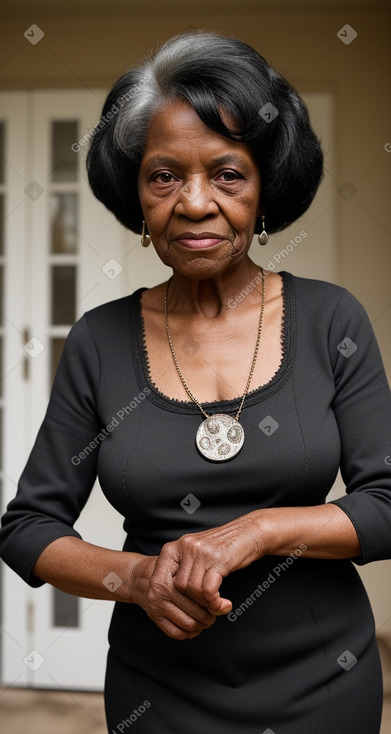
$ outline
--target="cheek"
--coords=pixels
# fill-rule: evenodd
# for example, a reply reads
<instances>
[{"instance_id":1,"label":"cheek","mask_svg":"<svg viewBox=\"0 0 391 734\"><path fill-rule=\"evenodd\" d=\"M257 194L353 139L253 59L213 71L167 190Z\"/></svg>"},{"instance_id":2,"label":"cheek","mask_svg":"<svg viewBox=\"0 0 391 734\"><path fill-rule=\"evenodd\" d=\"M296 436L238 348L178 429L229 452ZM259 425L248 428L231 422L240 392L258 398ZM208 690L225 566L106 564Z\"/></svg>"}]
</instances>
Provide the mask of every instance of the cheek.
<instances>
[{"instance_id":1,"label":"cheek","mask_svg":"<svg viewBox=\"0 0 391 734\"><path fill-rule=\"evenodd\" d=\"M155 236L161 236L165 231L168 225L171 209L164 200L149 196L142 196L142 190L140 190L139 194L141 206L145 219L148 225L148 230L150 234L155 233Z\"/></svg>"},{"instance_id":2,"label":"cheek","mask_svg":"<svg viewBox=\"0 0 391 734\"><path fill-rule=\"evenodd\" d=\"M158 220L159 216L155 212L164 210L164 200L153 195L150 190L149 182L139 176L138 185L137 190L140 203L144 216L152 221L154 219Z\"/></svg>"},{"instance_id":3,"label":"cheek","mask_svg":"<svg viewBox=\"0 0 391 734\"><path fill-rule=\"evenodd\" d=\"M242 231L246 233L254 227L258 216L259 208L257 199L249 198L242 202L241 206L231 211L231 219L232 223L238 231Z\"/></svg>"},{"instance_id":4,"label":"cheek","mask_svg":"<svg viewBox=\"0 0 391 734\"><path fill-rule=\"evenodd\" d=\"M146 215L148 220L150 232L154 234L157 240L159 239L165 241L165 234L169 225L170 215L164 207L160 206L153 206L146 210Z\"/></svg>"}]
</instances>

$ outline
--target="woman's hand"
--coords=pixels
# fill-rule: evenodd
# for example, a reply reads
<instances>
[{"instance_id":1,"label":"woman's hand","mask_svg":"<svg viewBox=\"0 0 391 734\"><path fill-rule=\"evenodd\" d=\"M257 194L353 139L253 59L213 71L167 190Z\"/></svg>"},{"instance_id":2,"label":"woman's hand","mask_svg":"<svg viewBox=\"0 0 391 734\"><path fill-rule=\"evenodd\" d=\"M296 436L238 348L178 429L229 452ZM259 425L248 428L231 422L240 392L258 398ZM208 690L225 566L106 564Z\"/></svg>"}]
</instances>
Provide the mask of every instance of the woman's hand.
<instances>
[{"instance_id":1,"label":"woman's hand","mask_svg":"<svg viewBox=\"0 0 391 734\"><path fill-rule=\"evenodd\" d=\"M172 574L167 564L159 562L160 556L144 556L134 563L129 581L131 589L132 601L138 603L161 630L170 637L178 640L196 637L215 622L217 612L210 612L202 605L179 590L174 586Z\"/></svg>"},{"instance_id":2,"label":"woman's hand","mask_svg":"<svg viewBox=\"0 0 391 734\"><path fill-rule=\"evenodd\" d=\"M231 601L220 596L219 589L223 579L232 572L244 568L266 555L287 556L300 550L300 555L315 558L355 558L361 551L357 534L351 522L340 508L330 503L320 506L260 509L247 514L219 527L184 535L177 540L165 544L158 557L140 556L135 562L136 575L131 574L131 600L141 605L160 628L171 637L182 639L196 636L214 623L216 616L229 613L232 608Z\"/></svg>"},{"instance_id":3,"label":"woman's hand","mask_svg":"<svg viewBox=\"0 0 391 734\"><path fill-rule=\"evenodd\" d=\"M214 614L227 614L233 609L230 600L220 597L219 588L224 577L233 571L244 568L265 554L266 550L261 544L259 529L254 517L247 515L219 527L183 536L177 540L164 545L157 560L152 582L158 577L172 578L174 588Z\"/></svg>"}]
</instances>

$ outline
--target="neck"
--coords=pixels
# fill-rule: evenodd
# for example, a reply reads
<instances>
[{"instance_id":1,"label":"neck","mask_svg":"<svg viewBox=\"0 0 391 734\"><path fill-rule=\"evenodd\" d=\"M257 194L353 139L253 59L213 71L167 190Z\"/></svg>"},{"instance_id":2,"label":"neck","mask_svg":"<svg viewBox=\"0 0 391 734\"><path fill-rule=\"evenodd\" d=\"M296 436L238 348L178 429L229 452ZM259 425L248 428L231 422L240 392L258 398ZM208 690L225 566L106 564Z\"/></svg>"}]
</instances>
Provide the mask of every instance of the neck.
<instances>
[{"instance_id":1,"label":"neck","mask_svg":"<svg viewBox=\"0 0 391 734\"><path fill-rule=\"evenodd\" d=\"M251 306L254 302L259 303L262 287L260 277L262 273L262 268L254 263L247 257L238 267L230 269L216 277L208 279L191 279L176 272L172 276L169 287L168 303L169 311L179 311L183 313L189 313L199 314L207 318L216 318L224 312L228 312L234 307L241 303L240 295L245 289L247 306Z\"/></svg>"}]
</instances>

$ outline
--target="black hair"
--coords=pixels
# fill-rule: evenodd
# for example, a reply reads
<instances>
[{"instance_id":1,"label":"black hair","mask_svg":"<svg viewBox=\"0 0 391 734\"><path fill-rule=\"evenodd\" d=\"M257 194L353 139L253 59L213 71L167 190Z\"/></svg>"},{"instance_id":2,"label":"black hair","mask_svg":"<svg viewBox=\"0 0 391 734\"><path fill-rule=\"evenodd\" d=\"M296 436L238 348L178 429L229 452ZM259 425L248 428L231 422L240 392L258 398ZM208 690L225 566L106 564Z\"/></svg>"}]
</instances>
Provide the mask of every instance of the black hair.
<instances>
[{"instance_id":1,"label":"black hair","mask_svg":"<svg viewBox=\"0 0 391 734\"><path fill-rule=\"evenodd\" d=\"M246 143L250 148L259 167L262 183L261 204L269 233L282 230L303 214L312 202L322 177L323 157L319 141L311 127L306 105L288 81L272 68L256 50L240 40L207 31L189 31L173 37L141 65L124 73L113 86L106 99L100 120L94 129L87 157L87 169L90 185L94 193L125 227L140 233L143 216L137 192L137 182L149 121L156 110L164 103L180 99L187 101L206 125L231 140ZM222 120L221 110L227 110L236 121L235 130L228 128ZM257 220L257 231L261 230L261 221Z\"/></svg>"}]
</instances>

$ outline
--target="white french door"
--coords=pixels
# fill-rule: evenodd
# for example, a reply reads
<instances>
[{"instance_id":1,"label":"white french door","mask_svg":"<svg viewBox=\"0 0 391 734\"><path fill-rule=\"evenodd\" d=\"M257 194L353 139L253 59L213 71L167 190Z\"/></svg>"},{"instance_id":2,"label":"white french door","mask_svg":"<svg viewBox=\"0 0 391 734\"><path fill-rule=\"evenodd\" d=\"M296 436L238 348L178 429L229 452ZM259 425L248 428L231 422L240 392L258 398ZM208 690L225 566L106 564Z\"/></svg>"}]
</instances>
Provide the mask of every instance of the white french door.
<instances>
[{"instance_id":1,"label":"white french door","mask_svg":"<svg viewBox=\"0 0 391 734\"><path fill-rule=\"evenodd\" d=\"M16 485L45 412L53 374L70 326L83 312L99 304L128 294L141 285L151 286L166 279L170 272L157 258L151 246L147 251L139 246L139 238L125 231L92 195L86 180L84 166L86 146L79 143L99 119L104 93L97 89L87 90L0 93L0 313L0 346L3 352L0 403L0 445L2 449L1 495L2 511L16 492ZM93 690L102 689L107 647L107 630L112 608L111 602L80 599L59 592L47 585L33 591L3 564L1 584L2 593L1 680L2 685ZM272 238L266 255L254 240L250 256L265 267L288 270L300 275L334 281L337 275L335 187L333 183L334 153L333 98L329 94L309 94L305 97L327 153L327 174L313 206L302 220ZM119 550L123 541L122 520L108 504L97 484L76 526L84 540Z\"/></svg>"},{"instance_id":2,"label":"white french door","mask_svg":"<svg viewBox=\"0 0 391 734\"><path fill-rule=\"evenodd\" d=\"M15 494L17 480L26 461L45 411L54 372L70 325L87 310L99 304L131 293L134 287L127 280L126 266L128 253L138 244L94 198L87 184L84 167L85 147L78 143L98 120L102 102L102 92L72 91L59 92L8 93L0 95L1 142L3 163L0 180L0 202L4 211L0 254L5 286L2 308L3 318L0 336L5 345L1 403L3 415L3 472L2 509ZM39 589L30 589L11 571L2 565L2 683L55 688L102 689L107 647L107 630L112 603L79 598L64 594L47 585ZM119 549L123 541L122 519L108 504L97 486L76 526L83 537L91 542Z\"/></svg>"}]
</instances>

